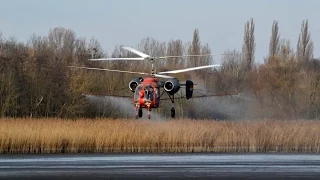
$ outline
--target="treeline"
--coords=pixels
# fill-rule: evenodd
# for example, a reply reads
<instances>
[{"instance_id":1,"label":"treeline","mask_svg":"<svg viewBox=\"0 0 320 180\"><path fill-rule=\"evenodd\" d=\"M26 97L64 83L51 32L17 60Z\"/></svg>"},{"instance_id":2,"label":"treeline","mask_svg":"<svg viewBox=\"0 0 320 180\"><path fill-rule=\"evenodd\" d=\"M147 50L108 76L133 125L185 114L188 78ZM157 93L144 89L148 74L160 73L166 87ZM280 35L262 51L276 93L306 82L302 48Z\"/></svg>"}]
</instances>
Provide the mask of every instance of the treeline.
<instances>
[{"instance_id":1,"label":"treeline","mask_svg":"<svg viewBox=\"0 0 320 180\"><path fill-rule=\"evenodd\" d=\"M120 89L128 87L128 83L133 76L129 74L73 69L66 66L82 66L106 68L144 72L150 72L150 64L143 62L98 62L88 61L89 58L110 57L134 57L135 55L121 49L121 45L117 46L110 54L104 51L98 40L94 38L88 39L77 37L73 30L58 27L50 30L47 36L43 37L35 35L31 36L27 43L18 42L15 38L7 38L0 36L0 117L66 117L70 118L83 117L121 117L121 106L115 107L113 102L107 101L101 106L90 102L82 93L91 92L116 92ZM231 49L227 50L222 58L223 66L219 71L206 69L189 73L178 74L177 77L182 80L189 78L203 79L203 88L216 92L229 92L236 89L241 95L227 101L220 100L213 108L211 99L201 102L185 101L177 104L179 113L186 117L217 118L215 112L224 113L224 118L279 118L292 119L296 118L311 119L317 119L320 112L320 67L319 60L313 58L313 45L308 27L308 19L302 22L301 31L296 49L291 45L290 41L280 37L280 29L277 21L274 21L271 29L269 53L264 60L264 64L260 65L255 62L255 25L252 18L244 26L244 38L242 50ZM135 48L153 56L197 54L211 54L211 48L200 41L199 31L195 29L191 42L186 42L176 39L166 42L161 42L149 37L142 40ZM158 61L156 65L157 71L211 64L216 57L193 57L191 58L178 58ZM232 112L218 108L225 104L235 105L242 109L236 116L232 116Z\"/></svg>"}]
</instances>

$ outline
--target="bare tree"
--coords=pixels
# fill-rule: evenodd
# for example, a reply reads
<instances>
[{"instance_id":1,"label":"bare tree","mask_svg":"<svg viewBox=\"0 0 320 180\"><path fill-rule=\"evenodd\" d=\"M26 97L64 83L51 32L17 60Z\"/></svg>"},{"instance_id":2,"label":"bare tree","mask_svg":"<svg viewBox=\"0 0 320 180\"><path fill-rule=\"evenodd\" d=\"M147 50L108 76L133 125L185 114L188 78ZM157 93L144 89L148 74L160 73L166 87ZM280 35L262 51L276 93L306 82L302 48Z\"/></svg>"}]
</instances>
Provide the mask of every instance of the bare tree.
<instances>
[{"instance_id":1,"label":"bare tree","mask_svg":"<svg viewBox=\"0 0 320 180\"><path fill-rule=\"evenodd\" d=\"M73 65L80 65L85 64L88 58L91 58L91 52L86 46L86 39L84 38L77 38L75 42L75 51L74 53L75 55L73 59Z\"/></svg>"},{"instance_id":2,"label":"bare tree","mask_svg":"<svg viewBox=\"0 0 320 180\"><path fill-rule=\"evenodd\" d=\"M221 77L221 82L219 82L220 91L223 91L237 88L235 89L241 90L241 84L243 80L244 76L244 73L242 65L242 57L240 52L234 49L235 50L229 50L225 51L226 56L223 56L221 62L222 60Z\"/></svg>"},{"instance_id":3,"label":"bare tree","mask_svg":"<svg viewBox=\"0 0 320 180\"><path fill-rule=\"evenodd\" d=\"M188 50L188 54L191 55L199 55L201 52L201 45L199 33L198 29L195 29L193 34L193 38L192 42L189 47ZM191 67L199 66L200 64L200 57L191 57L189 58L188 59L188 66Z\"/></svg>"},{"instance_id":4,"label":"bare tree","mask_svg":"<svg viewBox=\"0 0 320 180\"><path fill-rule=\"evenodd\" d=\"M280 39L278 23L277 21L273 21L271 37L270 36L269 53L269 58L268 62L270 63L279 52L280 50L279 38Z\"/></svg>"},{"instance_id":5,"label":"bare tree","mask_svg":"<svg viewBox=\"0 0 320 180\"><path fill-rule=\"evenodd\" d=\"M248 70L251 70L253 66L254 62L255 44L255 35L254 37L255 25L253 19L251 18L249 22L248 20L244 27L244 41L242 50L243 52L245 64L245 68Z\"/></svg>"},{"instance_id":6,"label":"bare tree","mask_svg":"<svg viewBox=\"0 0 320 180\"><path fill-rule=\"evenodd\" d=\"M211 54L211 49L208 44L207 42L205 45L201 47L201 53L199 54L203 55L206 55ZM212 63L213 59L212 56L204 56L200 58L201 60L201 64L206 65Z\"/></svg>"},{"instance_id":7,"label":"bare tree","mask_svg":"<svg viewBox=\"0 0 320 180\"><path fill-rule=\"evenodd\" d=\"M198 65L207 65L211 64L213 60L212 56L202 56L204 57L200 57L200 64ZM207 42L205 45L201 47L201 53L199 54L203 55L206 55L211 54L211 50ZM204 76L205 76L205 73L209 73L211 70L212 69L209 68L205 69L199 70L199 73Z\"/></svg>"},{"instance_id":8,"label":"bare tree","mask_svg":"<svg viewBox=\"0 0 320 180\"><path fill-rule=\"evenodd\" d=\"M91 37L88 44L88 50L90 50L93 54L93 58L99 58L105 56L107 56L107 53L103 51L102 47L101 46L101 45L98 40L93 37Z\"/></svg>"},{"instance_id":9,"label":"bare tree","mask_svg":"<svg viewBox=\"0 0 320 180\"><path fill-rule=\"evenodd\" d=\"M172 41L168 42L167 49L167 56L182 56L184 52L183 48L183 44L181 40L170 40ZM182 68L184 63L183 60L183 58L171 58L167 60L167 63L168 67L173 68Z\"/></svg>"},{"instance_id":10,"label":"bare tree","mask_svg":"<svg viewBox=\"0 0 320 180\"><path fill-rule=\"evenodd\" d=\"M0 85L1 83L0 94L3 96L1 97L0 98L0 117L8 116L12 115L11 112L17 109L17 100L19 96L18 91L18 89L15 77L14 78L15 74L13 71L8 71L7 74L0 73Z\"/></svg>"},{"instance_id":11,"label":"bare tree","mask_svg":"<svg viewBox=\"0 0 320 180\"><path fill-rule=\"evenodd\" d=\"M138 49L139 49L143 52L151 56L164 56L166 52L166 43L164 42L160 42L155 39L148 37L146 38L141 40L140 44L138 45Z\"/></svg>"},{"instance_id":12,"label":"bare tree","mask_svg":"<svg viewBox=\"0 0 320 180\"><path fill-rule=\"evenodd\" d=\"M308 29L308 20L303 20L301 27L301 32L299 36L297 47L297 57L298 61L305 62L306 62L310 61L313 57L313 43L311 39L309 30Z\"/></svg>"},{"instance_id":13,"label":"bare tree","mask_svg":"<svg viewBox=\"0 0 320 180\"><path fill-rule=\"evenodd\" d=\"M25 86L25 75L23 65L27 58L28 50L23 43L18 43L15 38L10 38L2 43L3 49L3 53L0 57L0 112L0 116L14 116L21 115L21 113L25 111L25 106L18 103L25 102L26 97L25 94L28 90Z\"/></svg>"},{"instance_id":14,"label":"bare tree","mask_svg":"<svg viewBox=\"0 0 320 180\"><path fill-rule=\"evenodd\" d=\"M281 41L280 39L279 46L280 44L279 49L280 47L279 52L279 57L281 62L293 61L294 59L295 53L292 47L291 46L290 40L282 39Z\"/></svg>"}]
</instances>

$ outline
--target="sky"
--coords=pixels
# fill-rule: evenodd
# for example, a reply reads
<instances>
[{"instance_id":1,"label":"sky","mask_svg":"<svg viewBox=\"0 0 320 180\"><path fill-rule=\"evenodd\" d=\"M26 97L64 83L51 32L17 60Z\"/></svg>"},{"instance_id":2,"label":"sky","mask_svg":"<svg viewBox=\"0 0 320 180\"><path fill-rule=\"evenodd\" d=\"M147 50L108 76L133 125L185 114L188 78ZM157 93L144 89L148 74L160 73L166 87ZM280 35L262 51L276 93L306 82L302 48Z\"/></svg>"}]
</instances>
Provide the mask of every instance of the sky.
<instances>
[{"instance_id":1,"label":"sky","mask_svg":"<svg viewBox=\"0 0 320 180\"><path fill-rule=\"evenodd\" d=\"M311 37L314 44L314 57L320 58L320 1L316 0L204 0L163 0L159 1L153 0L53 0L49 1L39 0L0 0L0 30L4 37L14 36L18 41L27 42L32 34L47 36L50 29L59 26L73 30L78 37L95 38L99 41L103 49L110 54L116 45L124 45L134 47L144 38L151 37L160 41L168 41L174 39L180 39L184 42L192 42L193 31L198 28L202 45L208 43L213 53L222 53L226 50L231 49L241 50L243 41L244 25L252 17L255 23L256 61L263 63L263 57L267 57L272 24L275 19L279 24L280 37L291 41L291 45L295 49L300 31L302 21L308 18Z\"/></svg>"}]
</instances>

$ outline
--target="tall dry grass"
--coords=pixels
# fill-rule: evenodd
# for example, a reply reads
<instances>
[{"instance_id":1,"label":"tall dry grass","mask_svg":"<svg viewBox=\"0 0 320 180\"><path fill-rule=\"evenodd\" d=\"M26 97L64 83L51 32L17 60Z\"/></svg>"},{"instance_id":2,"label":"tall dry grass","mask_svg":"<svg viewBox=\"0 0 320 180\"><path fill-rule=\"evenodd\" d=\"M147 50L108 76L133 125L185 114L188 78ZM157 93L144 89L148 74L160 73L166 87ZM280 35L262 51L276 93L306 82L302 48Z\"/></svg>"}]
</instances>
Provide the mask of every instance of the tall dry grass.
<instances>
[{"instance_id":1,"label":"tall dry grass","mask_svg":"<svg viewBox=\"0 0 320 180\"><path fill-rule=\"evenodd\" d=\"M96 119L92 120L86 119L73 120L55 119L0 119L0 153L72 153L95 152L162 153L172 152L176 153L183 152L290 152L319 152L320 142L320 122L316 121L286 121L272 120L250 121L223 121L201 120L191 120L187 119L164 121L136 120L128 120Z\"/></svg>"}]
</instances>

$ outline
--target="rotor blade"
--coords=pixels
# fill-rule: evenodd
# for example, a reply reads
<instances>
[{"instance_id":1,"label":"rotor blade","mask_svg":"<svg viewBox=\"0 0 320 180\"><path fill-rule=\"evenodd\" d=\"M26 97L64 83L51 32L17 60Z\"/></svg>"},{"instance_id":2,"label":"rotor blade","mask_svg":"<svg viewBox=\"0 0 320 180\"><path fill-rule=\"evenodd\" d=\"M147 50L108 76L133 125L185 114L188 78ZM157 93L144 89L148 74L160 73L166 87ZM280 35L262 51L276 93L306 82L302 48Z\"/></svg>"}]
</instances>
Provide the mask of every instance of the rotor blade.
<instances>
[{"instance_id":1,"label":"rotor blade","mask_svg":"<svg viewBox=\"0 0 320 180\"><path fill-rule=\"evenodd\" d=\"M96 68L82 67L71 66L67 66L67 67L76 68L84 69L95 70L105 71L118 72L129 73L134 74L149 75L148 73L140 72L125 71L119 70L106 69Z\"/></svg>"},{"instance_id":2,"label":"rotor blade","mask_svg":"<svg viewBox=\"0 0 320 180\"><path fill-rule=\"evenodd\" d=\"M217 65L209 65L196 67L183 69L170 71L160 72L157 74L165 74L174 73L178 73L190 71L202 69L207 68L214 67L218 67L222 66L219 64L215 64Z\"/></svg>"},{"instance_id":3,"label":"rotor blade","mask_svg":"<svg viewBox=\"0 0 320 180\"><path fill-rule=\"evenodd\" d=\"M104 61L105 60L106 61L111 60L109 61L116 60L144 60L144 58L101 58L97 59L90 59L88 60L95 61Z\"/></svg>"},{"instance_id":4,"label":"rotor blade","mask_svg":"<svg viewBox=\"0 0 320 180\"><path fill-rule=\"evenodd\" d=\"M149 57L150 57L150 56L139 51L130 47L122 47L122 48L127 50L140 56L144 58Z\"/></svg>"},{"instance_id":5,"label":"rotor blade","mask_svg":"<svg viewBox=\"0 0 320 180\"><path fill-rule=\"evenodd\" d=\"M157 57L160 59L172 58L187 57L195 57L208 56L212 56L225 55L229 55L227 54L204 54L200 55L189 55L175 56L167 56Z\"/></svg>"},{"instance_id":6,"label":"rotor blade","mask_svg":"<svg viewBox=\"0 0 320 180\"><path fill-rule=\"evenodd\" d=\"M175 77L165 75L155 74L153 75L156 77L165 78L170 78L168 79L173 78Z\"/></svg>"}]
</instances>

